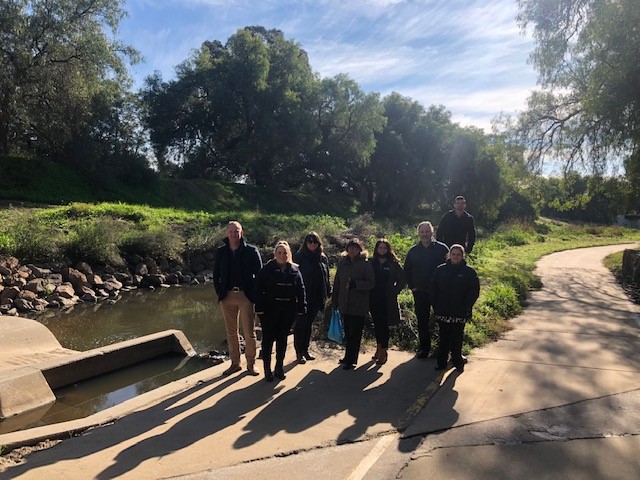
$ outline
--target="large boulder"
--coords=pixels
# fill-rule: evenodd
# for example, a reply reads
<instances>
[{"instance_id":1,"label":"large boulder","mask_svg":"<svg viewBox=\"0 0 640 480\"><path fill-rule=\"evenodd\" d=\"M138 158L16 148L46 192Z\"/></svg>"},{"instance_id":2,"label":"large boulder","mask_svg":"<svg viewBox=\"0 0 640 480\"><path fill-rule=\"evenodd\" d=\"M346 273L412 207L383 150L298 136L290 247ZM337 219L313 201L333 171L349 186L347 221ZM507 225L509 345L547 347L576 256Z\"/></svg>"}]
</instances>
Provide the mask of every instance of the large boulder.
<instances>
[{"instance_id":1,"label":"large boulder","mask_svg":"<svg viewBox=\"0 0 640 480\"><path fill-rule=\"evenodd\" d=\"M16 274L20 277L26 280L28 280L31 278L33 278L31 269L26 266L19 266L17 270L16 269Z\"/></svg>"},{"instance_id":2,"label":"large boulder","mask_svg":"<svg viewBox=\"0 0 640 480\"><path fill-rule=\"evenodd\" d=\"M6 258L0 263L0 264L12 270L13 270L17 269L20 264L19 260L16 258L11 256Z\"/></svg>"},{"instance_id":3,"label":"large boulder","mask_svg":"<svg viewBox=\"0 0 640 480\"><path fill-rule=\"evenodd\" d=\"M57 287L63 283L63 278L62 274L58 273L48 273L43 275L43 277L46 281L47 283L52 284Z\"/></svg>"},{"instance_id":4,"label":"large boulder","mask_svg":"<svg viewBox=\"0 0 640 480\"><path fill-rule=\"evenodd\" d=\"M83 286L90 286L88 282L85 274L71 267L67 267L62 270L62 274L63 280L70 283L76 291L81 291Z\"/></svg>"},{"instance_id":5,"label":"large boulder","mask_svg":"<svg viewBox=\"0 0 640 480\"><path fill-rule=\"evenodd\" d=\"M90 265L85 262L80 262L76 265L75 269L84 274L87 276L93 274L93 271Z\"/></svg>"},{"instance_id":6,"label":"large boulder","mask_svg":"<svg viewBox=\"0 0 640 480\"><path fill-rule=\"evenodd\" d=\"M162 284L166 283L165 275L158 274L154 275L145 275L140 283L140 288L146 288L150 287L159 288Z\"/></svg>"},{"instance_id":7,"label":"large boulder","mask_svg":"<svg viewBox=\"0 0 640 480\"><path fill-rule=\"evenodd\" d=\"M144 262L147 267L148 271L148 273L153 275L161 273L160 269L154 259L150 257L146 257L148 258L145 258Z\"/></svg>"},{"instance_id":8,"label":"large boulder","mask_svg":"<svg viewBox=\"0 0 640 480\"><path fill-rule=\"evenodd\" d=\"M41 268L37 266L32 264L28 264L27 266L31 271L34 277L37 278L44 278L45 275L50 274L51 274L51 270L46 268Z\"/></svg>"},{"instance_id":9,"label":"large boulder","mask_svg":"<svg viewBox=\"0 0 640 480\"><path fill-rule=\"evenodd\" d=\"M56 287L56 288L54 293L61 297L69 299L70 299L77 295L75 295L75 290L71 284L71 283L66 282Z\"/></svg>"},{"instance_id":10,"label":"large boulder","mask_svg":"<svg viewBox=\"0 0 640 480\"><path fill-rule=\"evenodd\" d=\"M20 288L19 288L15 286L10 286L12 287L5 288L0 294L0 299L10 299L12 300L18 297L20 293Z\"/></svg>"},{"instance_id":11,"label":"large boulder","mask_svg":"<svg viewBox=\"0 0 640 480\"><path fill-rule=\"evenodd\" d=\"M45 289L45 279L37 277L27 282L23 290L34 292L35 294L39 294L44 293Z\"/></svg>"},{"instance_id":12,"label":"large boulder","mask_svg":"<svg viewBox=\"0 0 640 480\"><path fill-rule=\"evenodd\" d=\"M88 283L90 284L92 288L100 288L102 287L104 283L102 279L99 275L93 274L88 274L90 275L86 275Z\"/></svg>"},{"instance_id":13,"label":"large boulder","mask_svg":"<svg viewBox=\"0 0 640 480\"><path fill-rule=\"evenodd\" d=\"M19 297L21 299L27 300L28 301L32 301L36 299L38 297L36 293L32 291L28 290L25 289L20 292Z\"/></svg>"},{"instance_id":14,"label":"large boulder","mask_svg":"<svg viewBox=\"0 0 640 480\"><path fill-rule=\"evenodd\" d=\"M144 276L149 274L149 270L146 264L142 262L139 262L135 267L135 274L137 275Z\"/></svg>"},{"instance_id":15,"label":"large boulder","mask_svg":"<svg viewBox=\"0 0 640 480\"><path fill-rule=\"evenodd\" d=\"M109 277L104 280L104 282L103 289L107 291L108 292L110 292L122 289L123 285L122 283L118 281L115 277Z\"/></svg>"}]
</instances>

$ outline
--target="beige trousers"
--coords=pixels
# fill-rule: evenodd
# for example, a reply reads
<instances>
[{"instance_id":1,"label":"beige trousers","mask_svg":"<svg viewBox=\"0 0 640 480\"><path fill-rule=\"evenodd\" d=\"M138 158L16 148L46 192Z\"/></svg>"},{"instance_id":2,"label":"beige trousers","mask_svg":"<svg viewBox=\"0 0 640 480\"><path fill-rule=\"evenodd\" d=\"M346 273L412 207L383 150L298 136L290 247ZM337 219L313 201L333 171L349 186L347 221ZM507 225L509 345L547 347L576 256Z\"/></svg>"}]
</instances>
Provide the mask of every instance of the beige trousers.
<instances>
[{"instance_id":1,"label":"beige trousers","mask_svg":"<svg viewBox=\"0 0 640 480\"><path fill-rule=\"evenodd\" d=\"M254 366L256 355L256 342L254 305L246 296L243 291L235 292L229 291L226 297L220 302L225 324L229 353L232 365L240 365L239 323L241 323L246 346L245 353L247 365Z\"/></svg>"}]
</instances>

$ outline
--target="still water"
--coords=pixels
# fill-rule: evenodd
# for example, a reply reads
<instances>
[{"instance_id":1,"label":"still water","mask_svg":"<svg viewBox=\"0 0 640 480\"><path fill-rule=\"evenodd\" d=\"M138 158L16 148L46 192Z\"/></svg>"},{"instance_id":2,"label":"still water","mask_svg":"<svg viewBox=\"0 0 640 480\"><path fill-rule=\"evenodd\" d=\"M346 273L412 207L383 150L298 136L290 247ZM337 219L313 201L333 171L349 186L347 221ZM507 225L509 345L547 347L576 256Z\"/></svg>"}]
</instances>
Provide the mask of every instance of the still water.
<instances>
[{"instance_id":1,"label":"still water","mask_svg":"<svg viewBox=\"0 0 640 480\"><path fill-rule=\"evenodd\" d=\"M169 329L177 329L182 331L198 353L205 353L212 350L225 349L224 343L226 338L224 324L213 286L209 285L163 288L154 291L139 290L122 294L122 298L114 304L104 302L96 304L80 304L68 311L49 311L42 315L34 318L45 325L65 348L83 351Z\"/></svg>"},{"instance_id":2,"label":"still water","mask_svg":"<svg viewBox=\"0 0 640 480\"><path fill-rule=\"evenodd\" d=\"M80 304L67 311L49 311L34 318L45 325L65 348L83 351L169 329L182 330L198 354L203 354L215 350L226 350L224 323L212 285L183 287L175 287L153 291L143 290L124 293L119 301L114 304ZM118 404L143 393L212 366L213 362L209 359L184 357L170 354L56 390L56 404L0 422L0 434L23 429L84 417Z\"/></svg>"}]
</instances>

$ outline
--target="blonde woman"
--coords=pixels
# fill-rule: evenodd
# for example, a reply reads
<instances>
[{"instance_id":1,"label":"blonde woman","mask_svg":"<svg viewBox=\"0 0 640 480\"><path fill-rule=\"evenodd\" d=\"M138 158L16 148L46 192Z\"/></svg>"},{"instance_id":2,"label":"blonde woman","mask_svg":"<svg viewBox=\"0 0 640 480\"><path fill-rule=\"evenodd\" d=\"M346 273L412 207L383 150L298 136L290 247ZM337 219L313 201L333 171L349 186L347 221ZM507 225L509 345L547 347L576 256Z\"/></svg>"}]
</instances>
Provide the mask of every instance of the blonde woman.
<instances>
[{"instance_id":1,"label":"blonde woman","mask_svg":"<svg viewBox=\"0 0 640 480\"><path fill-rule=\"evenodd\" d=\"M264 363L265 381L270 382L276 377L284 381L285 377L283 364L287 345L287 337L297 315L304 315L306 311L306 303L303 279L297 265L292 263L292 254L289 244L285 241L279 241L276 245L274 251L274 259L270 260L259 272L256 280L255 311L259 316L262 328L262 358ZM274 372L271 371L271 355L274 341L276 345L276 362Z\"/></svg>"}]
</instances>

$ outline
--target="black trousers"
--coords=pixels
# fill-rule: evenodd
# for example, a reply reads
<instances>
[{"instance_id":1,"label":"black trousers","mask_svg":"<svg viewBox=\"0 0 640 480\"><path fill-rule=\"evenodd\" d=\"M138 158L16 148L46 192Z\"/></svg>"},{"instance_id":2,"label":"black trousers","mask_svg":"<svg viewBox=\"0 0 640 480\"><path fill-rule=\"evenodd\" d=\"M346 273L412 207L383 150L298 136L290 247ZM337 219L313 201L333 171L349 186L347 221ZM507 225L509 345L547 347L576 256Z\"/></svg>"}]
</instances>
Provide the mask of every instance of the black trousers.
<instances>
[{"instance_id":1,"label":"black trousers","mask_svg":"<svg viewBox=\"0 0 640 480\"><path fill-rule=\"evenodd\" d=\"M345 336L346 347L345 358L345 364L350 364L354 365L357 364L361 342L365 319L365 316L351 315L345 314L343 317Z\"/></svg>"},{"instance_id":2,"label":"black trousers","mask_svg":"<svg viewBox=\"0 0 640 480\"><path fill-rule=\"evenodd\" d=\"M287 338L295 318L295 309L277 309L277 310L266 312L260 316L260 320L262 328L262 356L266 369L270 369L272 349L275 341L276 346L276 364L282 364L285 356L287 344Z\"/></svg>"},{"instance_id":3,"label":"black trousers","mask_svg":"<svg viewBox=\"0 0 640 480\"><path fill-rule=\"evenodd\" d=\"M443 366L447 364L449 352L451 352L451 356L452 362L455 367L463 366L462 352L464 328L466 324L462 323L456 323L438 322L439 328L439 342L437 364Z\"/></svg>"},{"instance_id":4,"label":"black trousers","mask_svg":"<svg viewBox=\"0 0 640 480\"><path fill-rule=\"evenodd\" d=\"M306 315L298 315L295 320L294 329L294 346L297 356L305 355L308 352L312 330L312 325L320 309L319 306L312 305L308 305Z\"/></svg>"},{"instance_id":5,"label":"black trousers","mask_svg":"<svg viewBox=\"0 0 640 480\"><path fill-rule=\"evenodd\" d=\"M390 334L387 316L387 307L386 303L372 303L370 306L370 311L374 325L374 327L376 342L384 348L388 348Z\"/></svg>"},{"instance_id":6,"label":"black trousers","mask_svg":"<svg viewBox=\"0 0 640 480\"><path fill-rule=\"evenodd\" d=\"M418 324L419 349L426 353L430 352L431 346L431 333L433 326L430 318L431 306L432 306L429 293L425 291L413 291L415 311Z\"/></svg>"}]
</instances>

